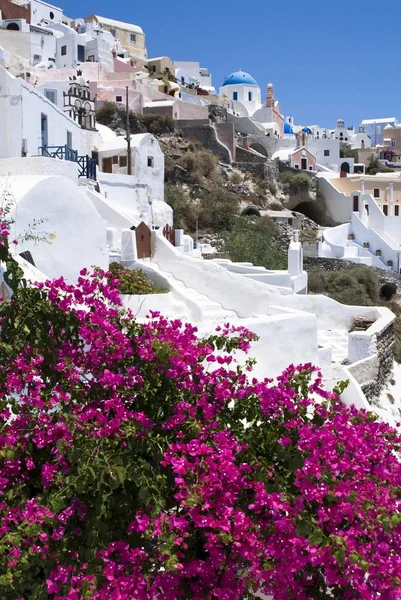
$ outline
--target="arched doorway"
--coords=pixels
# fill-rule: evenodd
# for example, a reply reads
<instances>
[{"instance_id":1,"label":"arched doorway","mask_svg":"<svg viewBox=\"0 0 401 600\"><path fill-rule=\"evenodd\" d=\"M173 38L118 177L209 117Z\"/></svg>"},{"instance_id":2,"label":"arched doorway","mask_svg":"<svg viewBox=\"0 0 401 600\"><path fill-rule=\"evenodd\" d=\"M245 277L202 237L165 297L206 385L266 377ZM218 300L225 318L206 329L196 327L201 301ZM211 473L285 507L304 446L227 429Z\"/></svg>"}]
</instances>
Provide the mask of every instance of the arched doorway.
<instances>
[{"instance_id":1,"label":"arched doorway","mask_svg":"<svg viewBox=\"0 0 401 600\"><path fill-rule=\"evenodd\" d=\"M15 31L19 31L20 29L19 25L17 23L13 22L8 24L6 29L9 30Z\"/></svg>"},{"instance_id":2,"label":"arched doorway","mask_svg":"<svg viewBox=\"0 0 401 600\"><path fill-rule=\"evenodd\" d=\"M350 167L348 162L343 162L341 165L341 172L344 172L348 174L350 173Z\"/></svg>"},{"instance_id":3,"label":"arched doorway","mask_svg":"<svg viewBox=\"0 0 401 600\"><path fill-rule=\"evenodd\" d=\"M258 208L254 206L248 206L241 212L241 216L251 216L262 217Z\"/></svg>"}]
</instances>

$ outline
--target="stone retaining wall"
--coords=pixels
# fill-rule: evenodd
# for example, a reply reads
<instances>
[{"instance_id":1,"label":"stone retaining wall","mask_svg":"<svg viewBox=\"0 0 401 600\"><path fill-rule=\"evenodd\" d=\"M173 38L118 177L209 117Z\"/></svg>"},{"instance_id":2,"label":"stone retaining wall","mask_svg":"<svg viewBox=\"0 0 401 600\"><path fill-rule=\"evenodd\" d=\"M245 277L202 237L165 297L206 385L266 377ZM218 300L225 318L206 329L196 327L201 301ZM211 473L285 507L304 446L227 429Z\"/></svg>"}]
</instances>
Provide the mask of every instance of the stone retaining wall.
<instances>
[{"instance_id":1,"label":"stone retaining wall","mask_svg":"<svg viewBox=\"0 0 401 600\"><path fill-rule=\"evenodd\" d=\"M382 390L390 378L392 373L394 356L393 356L395 341L394 323L389 323L384 329L375 336L374 343L376 347L376 354L347 367L349 371L360 385L368 401L375 403L378 399Z\"/></svg>"},{"instance_id":2,"label":"stone retaining wall","mask_svg":"<svg viewBox=\"0 0 401 600\"><path fill-rule=\"evenodd\" d=\"M232 158L229 149L220 142L217 137L216 131L212 125L206 125L198 127L199 126L180 127L184 137L200 142L203 146L218 156L222 163L231 164Z\"/></svg>"}]
</instances>

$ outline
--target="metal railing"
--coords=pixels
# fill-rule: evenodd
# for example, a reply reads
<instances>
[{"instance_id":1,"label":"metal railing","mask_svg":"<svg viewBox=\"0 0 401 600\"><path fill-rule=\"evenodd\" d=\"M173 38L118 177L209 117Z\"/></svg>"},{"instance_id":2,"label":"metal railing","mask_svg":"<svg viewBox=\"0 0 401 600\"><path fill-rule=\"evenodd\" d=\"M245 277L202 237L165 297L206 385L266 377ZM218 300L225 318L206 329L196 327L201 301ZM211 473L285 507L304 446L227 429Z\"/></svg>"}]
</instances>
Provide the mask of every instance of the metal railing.
<instances>
[{"instance_id":1,"label":"metal railing","mask_svg":"<svg viewBox=\"0 0 401 600\"><path fill-rule=\"evenodd\" d=\"M66 145L64 146L45 146L39 147L39 155L51 158L55 158L68 161L73 162L78 164L79 176L80 177L96 180L96 173L97 161L87 155L85 156L79 156L78 151L71 149Z\"/></svg>"},{"instance_id":2,"label":"metal railing","mask_svg":"<svg viewBox=\"0 0 401 600\"><path fill-rule=\"evenodd\" d=\"M78 162L78 152L68 147L68 145L63 146L44 146L39 148L39 153L43 156L53 158L57 158L73 162Z\"/></svg>"}]
</instances>

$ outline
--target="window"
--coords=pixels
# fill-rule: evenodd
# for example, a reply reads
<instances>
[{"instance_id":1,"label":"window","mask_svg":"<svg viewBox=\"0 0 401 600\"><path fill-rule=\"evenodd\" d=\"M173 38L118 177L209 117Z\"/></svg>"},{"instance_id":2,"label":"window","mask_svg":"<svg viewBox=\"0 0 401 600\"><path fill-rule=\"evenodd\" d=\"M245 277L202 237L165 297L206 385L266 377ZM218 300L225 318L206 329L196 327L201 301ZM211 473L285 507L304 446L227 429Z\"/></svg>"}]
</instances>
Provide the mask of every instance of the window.
<instances>
[{"instance_id":1,"label":"window","mask_svg":"<svg viewBox=\"0 0 401 600\"><path fill-rule=\"evenodd\" d=\"M251 102L252 100L252 92L248 92L248 101Z\"/></svg>"},{"instance_id":2,"label":"window","mask_svg":"<svg viewBox=\"0 0 401 600\"><path fill-rule=\"evenodd\" d=\"M69 131L67 131L67 147L70 149L72 149L72 133Z\"/></svg>"},{"instance_id":3,"label":"window","mask_svg":"<svg viewBox=\"0 0 401 600\"><path fill-rule=\"evenodd\" d=\"M324 150L324 155L325 157L330 156L330 150L326 150L328 149Z\"/></svg>"},{"instance_id":4,"label":"window","mask_svg":"<svg viewBox=\"0 0 401 600\"><path fill-rule=\"evenodd\" d=\"M383 212L385 216L388 216L388 205L384 204L383 207Z\"/></svg>"},{"instance_id":5,"label":"window","mask_svg":"<svg viewBox=\"0 0 401 600\"><path fill-rule=\"evenodd\" d=\"M116 36L116 29L114 28L110 28L110 32L115 38Z\"/></svg>"},{"instance_id":6,"label":"window","mask_svg":"<svg viewBox=\"0 0 401 600\"><path fill-rule=\"evenodd\" d=\"M45 97L49 100L54 104L57 104L57 91L55 90L45 90L45 94L44 92Z\"/></svg>"},{"instance_id":7,"label":"window","mask_svg":"<svg viewBox=\"0 0 401 600\"><path fill-rule=\"evenodd\" d=\"M348 140L348 138L345 138L346 143Z\"/></svg>"},{"instance_id":8,"label":"window","mask_svg":"<svg viewBox=\"0 0 401 600\"><path fill-rule=\"evenodd\" d=\"M61 55L63 56L67 55L67 46L65 45L61 47Z\"/></svg>"},{"instance_id":9,"label":"window","mask_svg":"<svg viewBox=\"0 0 401 600\"><path fill-rule=\"evenodd\" d=\"M54 13L51 11L49 14L51 20L55 19L54 18Z\"/></svg>"},{"instance_id":10,"label":"window","mask_svg":"<svg viewBox=\"0 0 401 600\"><path fill-rule=\"evenodd\" d=\"M119 164L119 157L117 156L113 156L112 159L112 163L115 164Z\"/></svg>"},{"instance_id":11,"label":"window","mask_svg":"<svg viewBox=\"0 0 401 600\"><path fill-rule=\"evenodd\" d=\"M380 189L378 188L374 188L374 198L380 198Z\"/></svg>"},{"instance_id":12,"label":"window","mask_svg":"<svg viewBox=\"0 0 401 600\"><path fill-rule=\"evenodd\" d=\"M399 216L399 205L394 205L394 216Z\"/></svg>"},{"instance_id":13,"label":"window","mask_svg":"<svg viewBox=\"0 0 401 600\"><path fill-rule=\"evenodd\" d=\"M81 45L77 45L77 57L79 62L84 62L85 60L85 46Z\"/></svg>"},{"instance_id":14,"label":"window","mask_svg":"<svg viewBox=\"0 0 401 600\"><path fill-rule=\"evenodd\" d=\"M299 164L296 164L294 165L295 169L299 169Z\"/></svg>"},{"instance_id":15,"label":"window","mask_svg":"<svg viewBox=\"0 0 401 600\"><path fill-rule=\"evenodd\" d=\"M36 63L41 61L41 56L36 54L34 54L33 58L33 62Z\"/></svg>"},{"instance_id":16,"label":"window","mask_svg":"<svg viewBox=\"0 0 401 600\"><path fill-rule=\"evenodd\" d=\"M131 43L135 43L136 41L136 34L131 33L130 35L130 39Z\"/></svg>"},{"instance_id":17,"label":"window","mask_svg":"<svg viewBox=\"0 0 401 600\"><path fill-rule=\"evenodd\" d=\"M368 216L369 214L369 205L367 204L365 204L365 209Z\"/></svg>"},{"instance_id":18,"label":"window","mask_svg":"<svg viewBox=\"0 0 401 600\"><path fill-rule=\"evenodd\" d=\"M117 103L121 103L123 101L123 97L121 95L117 95L119 96L116 96L116 101Z\"/></svg>"},{"instance_id":19,"label":"window","mask_svg":"<svg viewBox=\"0 0 401 600\"><path fill-rule=\"evenodd\" d=\"M238 93L239 92L235 91L233 93L233 100L236 101L238 100Z\"/></svg>"},{"instance_id":20,"label":"window","mask_svg":"<svg viewBox=\"0 0 401 600\"><path fill-rule=\"evenodd\" d=\"M167 94L168 94L168 86L164 86L164 93Z\"/></svg>"},{"instance_id":21,"label":"window","mask_svg":"<svg viewBox=\"0 0 401 600\"><path fill-rule=\"evenodd\" d=\"M123 168L123 167L127 167L128 162L127 159L127 155L121 155L119 158L119 166Z\"/></svg>"},{"instance_id":22,"label":"window","mask_svg":"<svg viewBox=\"0 0 401 600\"><path fill-rule=\"evenodd\" d=\"M391 142L391 146L394 147L396 146L396 140L392 139Z\"/></svg>"},{"instance_id":23,"label":"window","mask_svg":"<svg viewBox=\"0 0 401 600\"><path fill-rule=\"evenodd\" d=\"M152 167L153 169L154 163L154 158L148 156L147 159L147 165L148 167Z\"/></svg>"}]
</instances>

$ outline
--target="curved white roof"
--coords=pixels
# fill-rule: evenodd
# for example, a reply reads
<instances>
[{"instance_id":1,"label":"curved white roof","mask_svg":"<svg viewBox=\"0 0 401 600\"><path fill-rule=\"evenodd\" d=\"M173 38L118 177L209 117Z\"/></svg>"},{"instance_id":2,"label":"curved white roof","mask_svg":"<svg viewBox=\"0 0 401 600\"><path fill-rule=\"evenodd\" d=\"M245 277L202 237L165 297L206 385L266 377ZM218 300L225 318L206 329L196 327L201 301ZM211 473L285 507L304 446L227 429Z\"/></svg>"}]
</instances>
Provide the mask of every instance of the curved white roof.
<instances>
[{"instance_id":1,"label":"curved white roof","mask_svg":"<svg viewBox=\"0 0 401 600\"><path fill-rule=\"evenodd\" d=\"M92 15L99 23L113 28L126 30L134 33L143 34L142 28L136 25L123 22L96 15Z\"/></svg>"}]
</instances>

